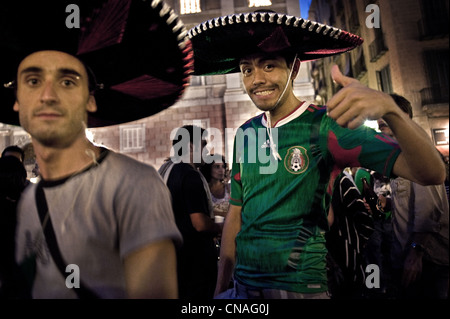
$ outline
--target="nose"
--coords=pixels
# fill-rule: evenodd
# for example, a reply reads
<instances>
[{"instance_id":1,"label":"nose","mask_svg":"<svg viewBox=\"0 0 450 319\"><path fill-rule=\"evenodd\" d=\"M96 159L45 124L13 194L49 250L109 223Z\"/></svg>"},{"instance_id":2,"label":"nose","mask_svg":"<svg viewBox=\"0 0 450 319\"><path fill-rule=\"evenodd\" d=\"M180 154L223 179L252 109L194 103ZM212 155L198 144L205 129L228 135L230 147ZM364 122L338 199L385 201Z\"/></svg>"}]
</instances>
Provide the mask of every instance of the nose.
<instances>
[{"instance_id":1,"label":"nose","mask_svg":"<svg viewBox=\"0 0 450 319\"><path fill-rule=\"evenodd\" d=\"M260 84L266 83L265 82L265 75L264 71L260 68L255 68L254 70L253 85L256 86Z\"/></svg>"},{"instance_id":2,"label":"nose","mask_svg":"<svg viewBox=\"0 0 450 319\"><path fill-rule=\"evenodd\" d=\"M42 91L40 96L41 102L41 103L46 104L52 104L56 102L58 100L58 96L55 89L53 81L46 81L43 86Z\"/></svg>"}]
</instances>

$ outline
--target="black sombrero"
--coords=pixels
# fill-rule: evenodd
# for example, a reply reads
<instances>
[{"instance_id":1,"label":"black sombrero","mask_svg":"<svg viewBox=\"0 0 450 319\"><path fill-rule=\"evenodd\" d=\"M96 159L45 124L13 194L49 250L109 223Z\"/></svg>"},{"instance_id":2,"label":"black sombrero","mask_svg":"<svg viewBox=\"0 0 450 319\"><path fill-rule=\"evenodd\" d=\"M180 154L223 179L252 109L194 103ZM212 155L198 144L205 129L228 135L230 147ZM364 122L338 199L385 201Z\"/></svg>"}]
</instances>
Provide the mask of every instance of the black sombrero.
<instances>
[{"instance_id":1,"label":"black sombrero","mask_svg":"<svg viewBox=\"0 0 450 319\"><path fill-rule=\"evenodd\" d=\"M270 12L255 12L249 13L235 14L212 19L204 22L187 31L192 44L194 52L194 75L222 74L239 72L239 61L243 56L259 52L279 52L283 51L295 53L301 61L309 61L346 52L362 44L363 39L346 31L316 22L283 14Z\"/></svg>"},{"instance_id":2,"label":"black sombrero","mask_svg":"<svg viewBox=\"0 0 450 319\"><path fill-rule=\"evenodd\" d=\"M148 117L173 105L181 96L188 84L193 65L191 44L187 37L187 32L182 22L170 7L161 0L46 0L44 1L2 1L0 5L0 51L2 55L0 62L0 122L19 126L18 115L12 108L15 100L14 90L4 85L15 79L18 65L23 58L33 52L41 50L59 50L76 56L90 68L95 76L98 88L95 93L98 108L97 112L89 114L88 127L97 127L118 124Z\"/></svg>"}]
</instances>

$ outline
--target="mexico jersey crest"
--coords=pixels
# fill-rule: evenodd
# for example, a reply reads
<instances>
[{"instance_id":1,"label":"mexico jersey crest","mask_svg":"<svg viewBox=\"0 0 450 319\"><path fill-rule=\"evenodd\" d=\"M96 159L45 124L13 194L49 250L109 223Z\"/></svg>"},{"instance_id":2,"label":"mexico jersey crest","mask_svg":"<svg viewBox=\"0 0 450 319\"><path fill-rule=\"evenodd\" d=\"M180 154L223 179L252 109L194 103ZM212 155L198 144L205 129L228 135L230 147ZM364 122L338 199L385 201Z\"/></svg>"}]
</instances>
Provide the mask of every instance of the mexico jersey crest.
<instances>
[{"instance_id":1,"label":"mexico jersey crest","mask_svg":"<svg viewBox=\"0 0 450 319\"><path fill-rule=\"evenodd\" d=\"M287 171L293 174L300 174L307 170L309 163L309 158L307 152L305 148L301 146L295 146L288 149L287 153L284 159L284 165Z\"/></svg>"}]
</instances>

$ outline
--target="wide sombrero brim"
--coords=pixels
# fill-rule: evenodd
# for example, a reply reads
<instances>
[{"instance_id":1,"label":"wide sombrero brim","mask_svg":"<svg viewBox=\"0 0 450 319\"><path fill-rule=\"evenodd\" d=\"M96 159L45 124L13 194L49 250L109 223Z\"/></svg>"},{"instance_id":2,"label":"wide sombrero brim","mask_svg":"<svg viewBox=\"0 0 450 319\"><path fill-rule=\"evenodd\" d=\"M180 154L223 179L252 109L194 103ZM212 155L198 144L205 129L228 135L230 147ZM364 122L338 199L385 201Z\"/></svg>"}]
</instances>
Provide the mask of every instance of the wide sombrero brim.
<instances>
[{"instance_id":1,"label":"wide sombrero brim","mask_svg":"<svg viewBox=\"0 0 450 319\"><path fill-rule=\"evenodd\" d=\"M225 74L239 72L239 61L243 56L260 52L271 53L285 51L289 51L296 54L301 61L309 61L346 52L362 44L363 39L358 36L342 30L316 22L283 14L264 12L235 14L212 19L196 26L187 32L194 50L194 75Z\"/></svg>"},{"instance_id":2,"label":"wide sombrero brim","mask_svg":"<svg viewBox=\"0 0 450 319\"><path fill-rule=\"evenodd\" d=\"M46 0L44 1L2 1L0 5L0 49L3 57L0 61L0 122L8 124L19 125L18 114L12 110L15 99L13 89L7 89L2 85L15 79L19 62L30 53L41 50L59 50L76 56L91 69L102 89L96 90L95 95L98 111L94 113L89 113L88 127L99 127L129 122L153 115L169 107L178 101L188 85L193 66L191 45L186 36L187 32L182 22L170 7L161 0ZM79 28L73 27L77 17L77 12L70 8L70 3L79 7Z\"/></svg>"}]
</instances>

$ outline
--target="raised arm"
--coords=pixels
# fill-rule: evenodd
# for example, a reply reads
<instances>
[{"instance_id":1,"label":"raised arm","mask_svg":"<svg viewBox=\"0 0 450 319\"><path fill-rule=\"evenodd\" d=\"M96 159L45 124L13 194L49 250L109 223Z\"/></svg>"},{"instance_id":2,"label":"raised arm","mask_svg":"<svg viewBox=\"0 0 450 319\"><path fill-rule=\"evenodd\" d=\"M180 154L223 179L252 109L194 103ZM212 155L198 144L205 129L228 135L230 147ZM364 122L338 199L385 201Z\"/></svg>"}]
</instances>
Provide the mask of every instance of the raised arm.
<instances>
[{"instance_id":1,"label":"raised arm","mask_svg":"<svg viewBox=\"0 0 450 319\"><path fill-rule=\"evenodd\" d=\"M333 80L344 87L334 95L327 104L328 115L343 127L354 129L364 124L365 120L376 120L382 117L392 130L402 151L395 163L393 169L394 174L405 178L423 185L442 184L445 179L445 169L444 164L430 138L423 129L412 120L398 107L392 97L386 93L368 88L355 79L343 75L335 64L331 71Z\"/></svg>"}]
</instances>

